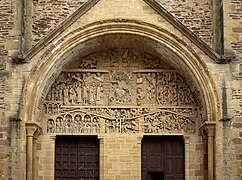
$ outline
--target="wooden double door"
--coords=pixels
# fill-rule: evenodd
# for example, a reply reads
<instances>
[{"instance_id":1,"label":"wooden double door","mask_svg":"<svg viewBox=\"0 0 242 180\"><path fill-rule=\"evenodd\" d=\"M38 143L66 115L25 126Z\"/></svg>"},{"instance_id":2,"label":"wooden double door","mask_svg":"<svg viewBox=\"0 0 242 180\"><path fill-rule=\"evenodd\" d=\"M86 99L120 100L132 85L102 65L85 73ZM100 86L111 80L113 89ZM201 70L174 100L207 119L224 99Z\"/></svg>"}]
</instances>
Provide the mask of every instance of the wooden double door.
<instances>
[{"instance_id":1,"label":"wooden double door","mask_svg":"<svg viewBox=\"0 0 242 180\"><path fill-rule=\"evenodd\" d=\"M183 137L179 136L159 136L161 137L154 136L144 137L142 141L142 180L185 180L185 170L184 149L184 144Z\"/></svg>"},{"instance_id":2,"label":"wooden double door","mask_svg":"<svg viewBox=\"0 0 242 180\"><path fill-rule=\"evenodd\" d=\"M55 180L99 180L99 142L97 137L69 137L57 136L55 150ZM184 144L183 137L179 136L145 136L142 141L142 180L185 180L185 171L184 148Z\"/></svg>"},{"instance_id":3,"label":"wooden double door","mask_svg":"<svg viewBox=\"0 0 242 180\"><path fill-rule=\"evenodd\" d=\"M95 137L63 137L61 136L56 138L55 155L55 179L58 180L99 180L99 140Z\"/></svg>"}]
</instances>

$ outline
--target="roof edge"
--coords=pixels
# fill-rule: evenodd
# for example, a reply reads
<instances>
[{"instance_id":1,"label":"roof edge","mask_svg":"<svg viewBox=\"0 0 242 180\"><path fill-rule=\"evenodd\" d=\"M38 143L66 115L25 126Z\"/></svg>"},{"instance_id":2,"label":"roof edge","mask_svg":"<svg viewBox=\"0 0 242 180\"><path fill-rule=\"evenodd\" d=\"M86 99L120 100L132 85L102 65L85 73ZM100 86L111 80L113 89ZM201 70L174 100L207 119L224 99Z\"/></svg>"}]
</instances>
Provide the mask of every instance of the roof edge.
<instances>
[{"instance_id":1,"label":"roof edge","mask_svg":"<svg viewBox=\"0 0 242 180\"><path fill-rule=\"evenodd\" d=\"M217 53L211 48L202 40L195 34L184 25L176 18L170 13L156 0L142 0L147 4L153 9L160 15L164 18L179 30L184 35L195 44L202 50L217 63L226 63L225 58Z\"/></svg>"}]
</instances>

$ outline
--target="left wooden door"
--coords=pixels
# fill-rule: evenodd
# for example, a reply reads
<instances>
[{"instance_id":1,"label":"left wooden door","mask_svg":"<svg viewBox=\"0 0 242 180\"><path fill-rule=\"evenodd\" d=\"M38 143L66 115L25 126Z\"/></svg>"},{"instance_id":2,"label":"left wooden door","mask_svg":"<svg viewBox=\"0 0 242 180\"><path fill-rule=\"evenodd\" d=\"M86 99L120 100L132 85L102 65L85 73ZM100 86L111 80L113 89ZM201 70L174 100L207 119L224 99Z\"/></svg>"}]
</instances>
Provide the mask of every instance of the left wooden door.
<instances>
[{"instance_id":1,"label":"left wooden door","mask_svg":"<svg viewBox=\"0 0 242 180\"><path fill-rule=\"evenodd\" d=\"M99 180L99 143L97 137L64 137L60 136L56 138L55 155L55 179L58 180Z\"/></svg>"}]
</instances>

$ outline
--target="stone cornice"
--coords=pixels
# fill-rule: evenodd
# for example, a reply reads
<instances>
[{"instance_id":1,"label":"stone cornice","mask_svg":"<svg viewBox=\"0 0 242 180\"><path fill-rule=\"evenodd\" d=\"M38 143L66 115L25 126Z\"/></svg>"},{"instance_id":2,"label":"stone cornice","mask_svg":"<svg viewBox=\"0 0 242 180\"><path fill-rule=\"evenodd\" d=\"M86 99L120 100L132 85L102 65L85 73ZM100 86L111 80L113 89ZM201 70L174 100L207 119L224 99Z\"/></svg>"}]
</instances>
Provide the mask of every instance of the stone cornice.
<instances>
[{"instance_id":1,"label":"stone cornice","mask_svg":"<svg viewBox=\"0 0 242 180\"><path fill-rule=\"evenodd\" d=\"M171 14L164 8L163 9L162 5L155 0L144 0L146 3L160 15L173 25L175 27L185 36L195 44L211 58L217 63L225 63L226 61L224 57L219 55L196 35L185 26Z\"/></svg>"}]
</instances>

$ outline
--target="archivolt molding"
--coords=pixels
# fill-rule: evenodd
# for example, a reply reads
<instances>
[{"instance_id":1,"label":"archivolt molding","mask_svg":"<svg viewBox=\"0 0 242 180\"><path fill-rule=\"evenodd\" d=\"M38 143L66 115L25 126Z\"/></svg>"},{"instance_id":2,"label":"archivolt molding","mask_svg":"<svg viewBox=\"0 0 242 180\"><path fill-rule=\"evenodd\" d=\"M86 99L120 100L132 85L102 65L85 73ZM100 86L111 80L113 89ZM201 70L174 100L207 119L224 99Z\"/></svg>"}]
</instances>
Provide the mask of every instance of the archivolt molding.
<instances>
[{"instance_id":1,"label":"archivolt molding","mask_svg":"<svg viewBox=\"0 0 242 180\"><path fill-rule=\"evenodd\" d=\"M110 20L94 23L76 30L59 38L56 40L46 45L47 49L42 51L43 53L39 59L35 59L35 57L30 54L26 58L32 63L37 62L30 74L25 86L25 90L23 96L23 102L20 111L21 120L30 121L36 121L39 116L38 111L43 97L42 96L44 89L46 90L47 83L50 84L55 80L62 70L62 67L71 60L66 57L78 47L78 51L80 52L85 48L83 45L91 40L108 35L133 35L148 39L164 47L171 52L176 54L180 62L184 64L189 72L189 76L193 76L196 81L197 86L200 87L202 99L205 101L205 108L208 114L207 121L215 121L219 119L218 104L219 104L217 95L211 78L206 67L206 63L199 57L193 48L189 46L182 40L175 35L162 28L139 21L129 20L123 20L118 19L114 20Z\"/></svg>"}]
</instances>

